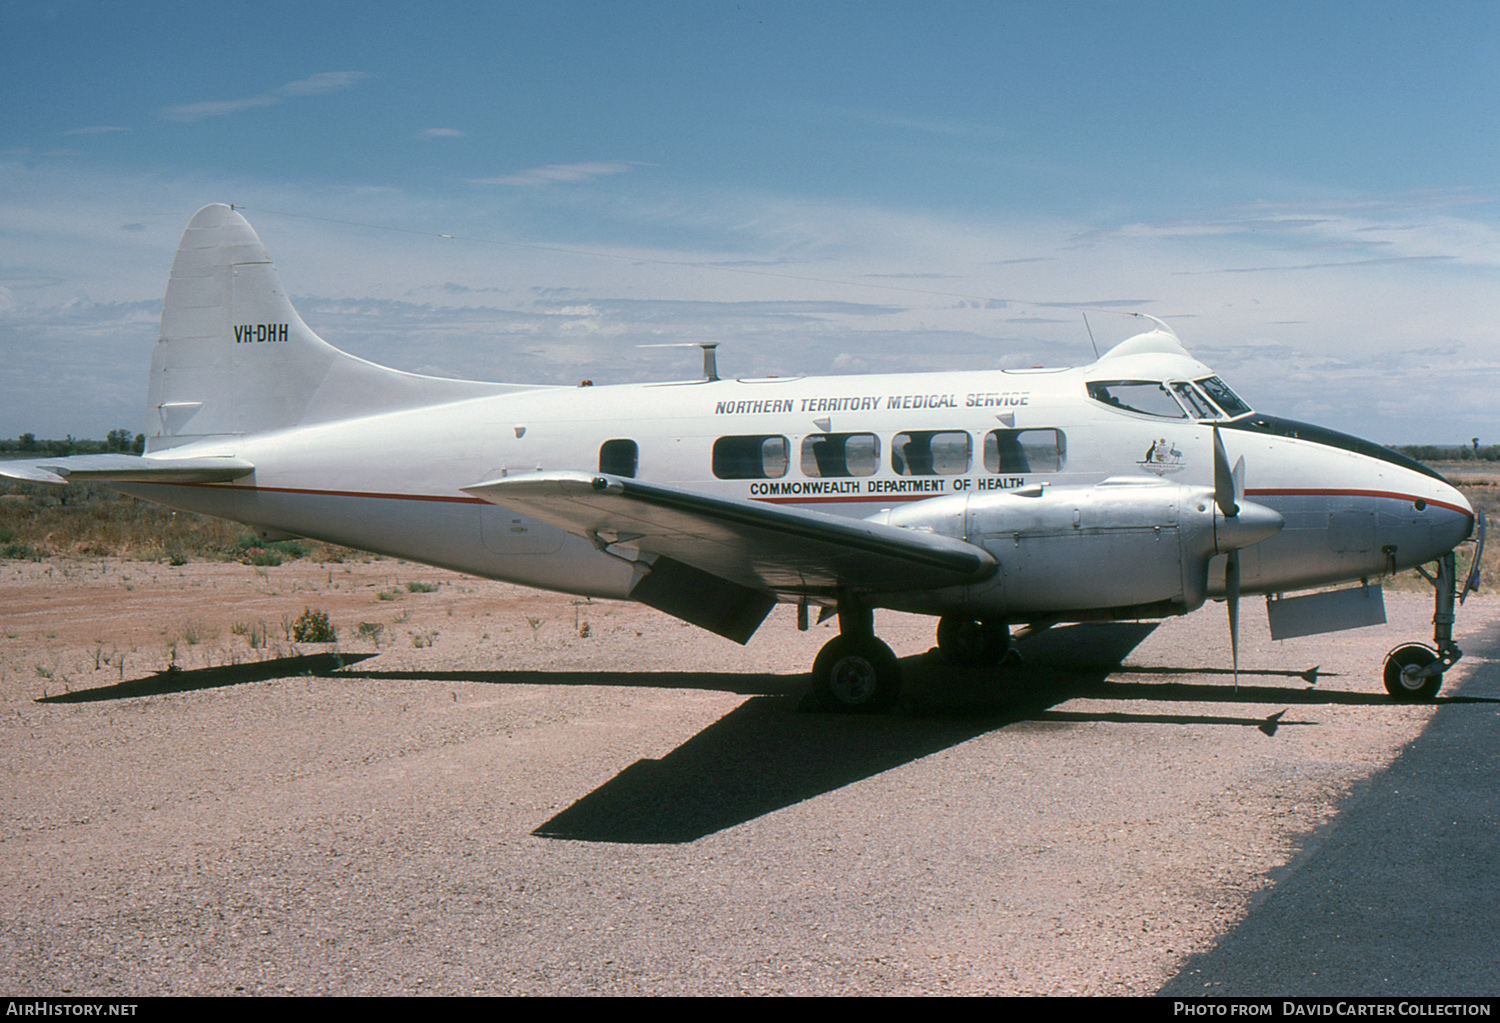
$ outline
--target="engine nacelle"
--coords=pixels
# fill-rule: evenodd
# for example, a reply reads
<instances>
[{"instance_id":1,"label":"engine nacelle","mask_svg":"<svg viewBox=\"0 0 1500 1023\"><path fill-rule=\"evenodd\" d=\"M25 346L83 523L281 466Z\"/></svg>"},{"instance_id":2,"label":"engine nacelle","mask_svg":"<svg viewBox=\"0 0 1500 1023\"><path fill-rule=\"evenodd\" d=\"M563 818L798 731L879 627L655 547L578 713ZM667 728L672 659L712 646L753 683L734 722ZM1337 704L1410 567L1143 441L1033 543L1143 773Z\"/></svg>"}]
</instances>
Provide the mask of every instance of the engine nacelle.
<instances>
[{"instance_id":1,"label":"engine nacelle","mask_svg":"<svg viewBox=\"0 0 1500 1023\"><path fill-rule=\"evenodd\" d=\"M1211 489L1143 477L1122 477L1091 486L1051 486L938 497L882 512L871 519L896 526L929 530L982 546L999 561L999 571L987 582L969 588L963 604L975 616L1044 616L1052 612L1098 611L1101 617L1152 617L1191 611L1205 602L1209 560L1217 553L1266 538L1280 528L1280 517L1258 505L1245 504L1248 528L1226 529ZM1224 536L1216 547L1216 518ZM1276 520L1262 523L1262 513Z\"/></svg>"}]
</instances>

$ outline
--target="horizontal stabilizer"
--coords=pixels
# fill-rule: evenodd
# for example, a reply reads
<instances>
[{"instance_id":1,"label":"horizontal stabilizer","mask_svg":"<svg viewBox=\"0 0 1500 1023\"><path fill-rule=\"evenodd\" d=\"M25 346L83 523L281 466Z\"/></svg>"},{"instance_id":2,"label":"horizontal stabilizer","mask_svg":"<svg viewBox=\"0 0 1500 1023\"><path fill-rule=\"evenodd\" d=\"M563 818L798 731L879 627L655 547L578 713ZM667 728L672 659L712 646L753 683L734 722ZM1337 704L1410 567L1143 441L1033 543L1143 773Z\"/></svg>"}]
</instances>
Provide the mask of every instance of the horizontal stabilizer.
<instances>
[{"instance_id":1,"label":"horizontal stabilizer","mask_svg":"<svg viewBox=\"0 0 1500 1023\"><path fill-rule=\"evenodd\" d=\"M834 595L837 591L896 592L965 585L983 580L995 571L996 560L980 547L947 536L799 509L705 495L678 488L605 475L576 472L544 472L492 480L463 488L466 492L593 541L597 546L626 545L645 553L660 555L747 588L791 598L801 595Z\"/></svg>"},{"instance_id":2,"label":"horizontal stabilizer","mask_svg":"<svg viewBox=\"0 0 1500 1023\"><path fill-rule=\"evenodd\" d=\"M123 454L74 455L62 458L0 461L0 476L20 481L60 486L72 481L161 483L203 483L226 482L246 476L255 470L251 463L235 457L160 458Z\"/></svg>"}]
</instances>

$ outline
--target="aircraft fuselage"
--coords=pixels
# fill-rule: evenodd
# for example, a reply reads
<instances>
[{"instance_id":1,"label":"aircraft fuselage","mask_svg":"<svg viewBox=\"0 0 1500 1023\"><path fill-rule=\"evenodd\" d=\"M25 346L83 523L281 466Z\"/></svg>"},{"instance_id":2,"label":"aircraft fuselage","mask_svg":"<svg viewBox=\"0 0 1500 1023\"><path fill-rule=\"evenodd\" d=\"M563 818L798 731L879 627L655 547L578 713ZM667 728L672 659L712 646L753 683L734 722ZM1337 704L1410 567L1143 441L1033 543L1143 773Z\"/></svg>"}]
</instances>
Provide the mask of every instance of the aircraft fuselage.
<instances>
[{"instance_id":1,"label":"aircraft fuselage","mask_svg":"<svg viewBox=\"0 0 1500 1023\"><path fill-rule=\"evenodd\" d=\"M1110 407L1089 396L1090 368L710 381L536 389L239 438L178 439L175 455L196 449L237 455L257 466L253 475L226 485L123 484L119 489L180 508L235 519L264 530L300 535L527 585L601 597L625 598L634 579L629 567L580 538L463 493L459 488L488 479L556 469L609 472L724 497L864 517L940 498L967 503L1039 487L1050 497L1126 475L1212 487L1212 428L1216 421L1230 460L1245 459L1245 497L1282 515L1281 533L1245 549L1241 567L1243 592L1281 592L1382 574L1428 562L1468 536L1473 517L1465 498L1439 477L1393 455L1382 459L1330 443L1254 428L1255 415L1204 421ZM992 585L887 602L933 613L950 606L988 613L1024 613ZM1173 356L1138 356L1141 366L1110 365L1108 376L1167 381L1207 376L1207 367ZM1078 602L1065 554L1055 555L1058 592ZM1208 596L1223 594L1222 557L1210 569ZM1121 543L1137 543L1118 521L1076 528L1114 528ZM1080 581L1091 572L1087 563L1072 566Z\"/></svg>"}]
</instances>

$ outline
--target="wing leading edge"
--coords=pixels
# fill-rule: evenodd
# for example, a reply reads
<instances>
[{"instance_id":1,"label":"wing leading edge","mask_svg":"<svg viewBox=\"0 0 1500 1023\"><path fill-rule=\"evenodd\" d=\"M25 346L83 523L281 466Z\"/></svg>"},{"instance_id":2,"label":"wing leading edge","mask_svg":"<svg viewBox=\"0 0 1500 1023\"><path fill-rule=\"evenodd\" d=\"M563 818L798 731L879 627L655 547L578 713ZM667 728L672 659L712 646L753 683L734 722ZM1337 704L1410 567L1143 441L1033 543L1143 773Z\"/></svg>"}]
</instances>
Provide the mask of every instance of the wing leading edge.
<instances>
[{"instance_id":1,"label":"wing leading edge","mask_svg":"<svg viewBox=\"0 0 1500 1023\"><path fill-rule=\"evenodd\" d=\"M465 492L583 537L603 551L617 545L641 551L641 565L651 569L630 593L633 598L743 643L748 639L777 598L834 597L841 591L880 593L961 586L983 580L996 570L996 559L979 547L946 536L802 510L710 496L678 488L600 474L547 472L491 480L463 488Z\"/></svg>"}]
</instances>

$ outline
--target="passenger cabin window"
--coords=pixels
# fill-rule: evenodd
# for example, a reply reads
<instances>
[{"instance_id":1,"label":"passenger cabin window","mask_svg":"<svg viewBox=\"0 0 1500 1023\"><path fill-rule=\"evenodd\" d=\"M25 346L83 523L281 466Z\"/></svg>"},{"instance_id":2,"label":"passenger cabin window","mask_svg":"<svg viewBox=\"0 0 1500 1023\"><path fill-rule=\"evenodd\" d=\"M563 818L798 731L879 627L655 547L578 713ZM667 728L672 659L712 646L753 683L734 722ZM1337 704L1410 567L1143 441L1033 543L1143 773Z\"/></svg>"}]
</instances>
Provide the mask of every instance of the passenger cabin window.
<instances>
[{"instance_id":1,"label":"passenger cabin window","mask_svg":"<svg viewBox=\"0 0 1500 1023\"><path fill-rule=\"evenodd\" d=\"M1065 436L1061 431L1053 429L1035 429L1031 430L994 430L985 435L983 451L984 469L990 473L1018 474L1059 472L1062 468L1066 457Z\"/></svg>"},{"instance_id":2,"label":"passenger cabin window","mask_svg":"<svg viewBox=\"0 0 1500 1023\"><path fill-rule=\"evenodd\" d=\"M1167 418L1186 418L1186 414L1161 382L1121 380L1123 381L1096 381L1087 383L1087 393L1094 399L1109 406L1149 415Z\"/></svg>"},{"instance_id":3,"label":"passenger cabin window","mask_svg":"<svg viewBox=\"0 0 1500 1023\"><path fill-rule=\"evenodd\" d=\"M720 437L714 442L712 457L712 466L715 477L722 479L765 479L780 478L786 474L789 462L789 443L787 437L770 435Z\"/></svg>"},{"instance_id":4,"label":"passenger cabin window","mask_svg":"<svg viewBox=\"0 0 1500 1023\"><path fill-rule=\"evenodd\" d=\"M905 476L958 475L968 471L971 459L971 437L966 431L916 431L897 434L891 444L891 466L897 474Z\"/></svg>"},{"instance_id":5,"label":"passenger cabin window","mask_svg":"<svg viewBox=\"0 0 1500 1023\"><path fill-rule=\"evenodd\" d=\"M866 433L846 434L812 434L804 438L801 447L801 472L806 477L860 477L873 475L879 469L880 443L877 435Z\"/></svg>"},{"instance_id":6,"label":"passenger cabin window","mask_svg":"<svg viewBox=\"0 0 1500 1023\"><path fill-rule=\"evenodd\" d=\"M632 478L636 477L638 466L638 447L635 441L627 439L613 439L605 442L601 447L599 455L599 472L622 477Z\"/></svg>"}]
</instances>

